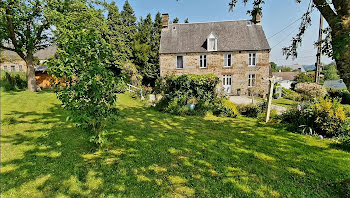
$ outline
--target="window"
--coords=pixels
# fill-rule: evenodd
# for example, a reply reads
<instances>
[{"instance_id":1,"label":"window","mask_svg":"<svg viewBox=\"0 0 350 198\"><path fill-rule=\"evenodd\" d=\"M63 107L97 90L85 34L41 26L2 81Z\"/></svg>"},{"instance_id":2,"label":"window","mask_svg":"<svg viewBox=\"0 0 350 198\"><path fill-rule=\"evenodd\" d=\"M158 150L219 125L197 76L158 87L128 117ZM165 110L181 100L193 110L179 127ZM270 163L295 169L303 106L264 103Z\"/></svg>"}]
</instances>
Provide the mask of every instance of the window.
<instances>
[{"instance_id":1,"label":"window","mask_svg":"<svg viewBox=\"0 0 350 198\"><path fill-rule=\"evenodd\" d=\"M216 43L216 39L209 39L209 51L216 51L217 49Z\"/></svg>"},{"instance_id":2,"label":"window","mask_svg":"<svg viewBox=\"0 0 350 198\"><path fill-rule=\"evenodd\" d=\"M256 66L256 53L249 53L249 64L247 65L252 66Z\"/></svg>"},{"instance_id":3,"label":"window","mask_svg":"<svg viewBox=\"0 0 350 198\"><path fill-rule=\"evenodd\" d=\"M232 55L230 54L225 54L224 57L224 67L231 67L232 65Z\"/></svg>"},{"instance_id":4,"label":"window","mask_svg":"<svg viewBox=\"0 0 350 198\"><path fill-rule=\"evenodd\" d=\"M7 66L4 66L3 69L6 70L8 69Z\"/></svg>"},{"instance_id":5,"label":"window","mask_svg":"<svg viewBox=\"0 0 350 198\"><path fill-rule=\"evenodd\" d=\"M21 65L18 66L19 70L19 71L23 71L23 66Z\"/></svg>"},{"instance_id":6,"label":"window","mask_svg":"<svg viewBox=\"0 0 350 198\"><path fill-rule=\"evenodd\" d=\"M11 67L11 71L14 72L15 70L15 66L13 64Z\"/></svg>"},{"instance_id":7,"label":"window","mask_svg":"<svg viewBox=\"0 0 350 198\"><path fill-rule=\"evenodd\" d=\"M200 68L207 68L207 55L200 55Z\"/></svg>"},{"instance_id":8,"label":"window","mask_svg":"<svg viewBox=\"0 0 350 198\"><path fill-rule=\"evenodd\" d=\"M183 69L184 67L183 56L177 56L177 64L176 68L179 69Z\"/></svg>"},{"instance_id":9,"label":"window","mask_svg":"<svg viewBox=\"0 0 350 198\"><path fill-rule=\"evenodd\" d=\"M254 87L256 84L256 74L249 74L248 77L248 87Z\"/></svg>"},{"instance_id":10,"label":"window","mask_svg":"<svg viewBox=\"0 0 350 198\"><path fill-rule=\"evenodd\" d=\"M215 33L212 32L208 37L207 40L207 50L210 51L217 51L217 35L216 37Z\"/></svg>"}]
</instances>

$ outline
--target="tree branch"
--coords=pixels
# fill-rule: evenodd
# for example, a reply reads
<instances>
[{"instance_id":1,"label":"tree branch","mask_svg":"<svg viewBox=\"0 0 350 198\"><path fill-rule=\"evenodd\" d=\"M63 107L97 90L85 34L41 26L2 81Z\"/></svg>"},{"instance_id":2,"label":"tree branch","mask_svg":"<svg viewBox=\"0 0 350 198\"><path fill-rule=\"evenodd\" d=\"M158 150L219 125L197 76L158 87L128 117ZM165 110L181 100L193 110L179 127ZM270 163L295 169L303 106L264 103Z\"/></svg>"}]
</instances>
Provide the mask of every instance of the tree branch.
<instances>
[{"instance_id":1,"label":"tree branch","mask_svg":"<svg viewBox=\"0 0 350 198\"><path fill-rule=\"evenodd\" d=\"M14 26L11 17L11 13L9 9L5 9L6 11L6 16L7 28L9 32L9 36L14 47L14 51L24 60L25 60L26 56L19 48L19 46L18 46L14 30ZM5 46L1 46L2 48Z\"/></svg>"},{"instance_id":2,"label":"tree branch","mask_svg":"<svg viewBox=\"0 0 350 198\"><path fill-rule=\"evenodd\" d=\"M336 22L334 19L335 19L337 15L330 6L330 4L325 0L313 0L314 4L316 7L321 13L330 26L333 27L335 26Z\"/></svg>"}]
</instances>

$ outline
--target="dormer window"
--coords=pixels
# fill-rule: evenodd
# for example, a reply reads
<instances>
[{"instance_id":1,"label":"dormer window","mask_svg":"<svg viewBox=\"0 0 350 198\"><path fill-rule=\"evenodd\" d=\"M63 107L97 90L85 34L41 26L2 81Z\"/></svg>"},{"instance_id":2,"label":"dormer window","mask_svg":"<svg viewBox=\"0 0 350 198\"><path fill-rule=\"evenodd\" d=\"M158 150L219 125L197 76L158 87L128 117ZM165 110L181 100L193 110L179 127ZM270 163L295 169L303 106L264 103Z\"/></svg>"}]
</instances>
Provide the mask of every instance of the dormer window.
<instances>
[{"instance_id":1,"label":"dormer window","mask_svg":"<svg viewBox=\"0 0 350 198\"><path fill-rule=\"evenodd\" d=\"M208 36L207 41L208 45L207 47L208 51L217 51L217 36L213 33L212 33Z\"/></svg>"}]
</instances>

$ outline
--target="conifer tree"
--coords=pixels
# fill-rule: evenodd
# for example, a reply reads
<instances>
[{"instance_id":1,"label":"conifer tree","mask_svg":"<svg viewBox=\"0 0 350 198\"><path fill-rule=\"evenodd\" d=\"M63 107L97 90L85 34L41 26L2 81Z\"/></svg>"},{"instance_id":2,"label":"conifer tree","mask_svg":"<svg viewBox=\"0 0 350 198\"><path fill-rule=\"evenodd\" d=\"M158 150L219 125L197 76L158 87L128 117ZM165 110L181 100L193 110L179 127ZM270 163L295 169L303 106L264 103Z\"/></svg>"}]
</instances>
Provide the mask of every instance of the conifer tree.
<instances>
[{"instance_id":1,"label":"conifer tree","mask_svg":"<svg viewBox=\"0 0 350 198\"><path fill-rule=\"evenodd\" d=\"M115 67L112 69L118 73L116 74L120 74L121 71L124 63L126 63L128 58L127 55L127 50L125 44L125 37L122 31L123 31L123 26L122 19L120 15L119 10L115 2L111 2L113 3L107 5L108 12L107 21L108 28L109 32L108 31L107 39L113 51L113 55L112 60L110 60L111 64Z\"/></svg>"},{"instance_id":2,"label":"conifer tree","mask_svg":"<svg viewBox=\"0 0 350 198\"><path fill-rule=\"evenodd\" d=\"M126 54L129 60L132 60L133 58L132 56L133 52L132 45L133 47L133 42L135 38L135 34L137 30L137 26L136 23L137 19L135 15L134 11L128 1L129 0L126 0L121 13L122 23L123 24L122 28L122 32L125 37L125 48Z\"/></svg>"}]
</instances>

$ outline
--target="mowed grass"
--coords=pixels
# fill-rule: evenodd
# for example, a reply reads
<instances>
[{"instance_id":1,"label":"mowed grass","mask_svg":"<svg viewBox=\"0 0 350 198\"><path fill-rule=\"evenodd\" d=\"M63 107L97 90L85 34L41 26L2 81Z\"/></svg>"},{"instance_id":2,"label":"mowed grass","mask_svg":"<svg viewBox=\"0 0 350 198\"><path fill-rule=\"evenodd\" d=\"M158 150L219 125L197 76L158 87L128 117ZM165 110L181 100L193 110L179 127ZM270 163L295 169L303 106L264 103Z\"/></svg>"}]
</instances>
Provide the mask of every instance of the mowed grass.
<instances>
[{"instance_id":1,"label":"mowed grass","mask_svg":"<svg viewBox=\"0 0 350 198\"><path fill-rule=\"evenodd\" d=\"M108 144L104 150L95 152L88 140L89 134L76 128L72 124L65 121L68 114L61 108L54 93L46 92L36 93L24 92L2 93L1 92L1 197L346 197L350 196L350 152L337 146L329 140L295 134L287 131L282 126L259 124L257 120L240 117L235 119L219 118L213 116L199 117L184 117L161 113L145 107L137 101L131 99L126 95L119 95L118 106L120 110L120 118L108 126Z\"/></svg>"}]
</instances>

